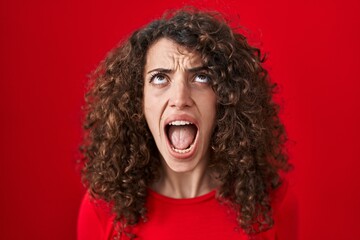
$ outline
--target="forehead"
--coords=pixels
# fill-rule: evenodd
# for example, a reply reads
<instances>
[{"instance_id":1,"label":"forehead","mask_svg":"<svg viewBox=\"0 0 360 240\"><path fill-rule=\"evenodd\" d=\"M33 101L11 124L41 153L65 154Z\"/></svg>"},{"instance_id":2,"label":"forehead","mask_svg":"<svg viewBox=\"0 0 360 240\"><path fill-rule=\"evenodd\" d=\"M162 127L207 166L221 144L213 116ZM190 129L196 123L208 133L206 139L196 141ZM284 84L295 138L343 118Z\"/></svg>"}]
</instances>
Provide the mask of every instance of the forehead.
<instances>
[{"instance_id":1,"label":"forehead","mask_svg":"<svg viewBox=\"0 0 360 240\"><path fill-rule=\"evenodd\" d=\"M181 68L187 68L201 66L202 63L201 58L199 53L192 51L185 47L180 45L169 39L165 38L161 38L152 45L148 50L146 57L146 62L145 69L149 69L161 67L164 68L172 69L180 67Z\"/></svg>"}]
</instances>

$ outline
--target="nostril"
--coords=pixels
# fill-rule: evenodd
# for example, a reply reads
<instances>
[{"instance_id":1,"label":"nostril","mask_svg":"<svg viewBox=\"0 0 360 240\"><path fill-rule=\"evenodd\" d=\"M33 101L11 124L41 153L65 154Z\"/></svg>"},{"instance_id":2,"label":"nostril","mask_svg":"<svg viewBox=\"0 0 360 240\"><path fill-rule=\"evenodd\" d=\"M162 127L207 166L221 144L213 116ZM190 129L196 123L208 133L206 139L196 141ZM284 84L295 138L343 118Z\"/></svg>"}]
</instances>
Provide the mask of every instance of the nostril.
<instances>
[{"instance_id":1,"label":"nostril","mask_svg":"<svg viewBox=\"0 0 360 240\"><path fill-rule=\"evenodd\" d=\"M189 91L180 92L176 93L174 97L173 104L174 106L180 108L184 107L191 106L193 101L192 102L191 96Z\"/></svg>"}]
</instances>

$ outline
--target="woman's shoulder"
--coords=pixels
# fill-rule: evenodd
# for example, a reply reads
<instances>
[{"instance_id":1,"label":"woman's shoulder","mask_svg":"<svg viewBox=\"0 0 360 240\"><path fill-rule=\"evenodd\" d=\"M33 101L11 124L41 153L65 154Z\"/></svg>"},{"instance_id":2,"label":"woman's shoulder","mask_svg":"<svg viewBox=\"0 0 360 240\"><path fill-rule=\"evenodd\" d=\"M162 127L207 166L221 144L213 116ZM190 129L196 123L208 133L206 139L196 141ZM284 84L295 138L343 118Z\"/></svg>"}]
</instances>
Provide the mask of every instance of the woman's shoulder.
<instances>
[{"instance_id":1,"label":"woman's shoulder","mask_svg":"<svg viewBox=\"0 0 360 240\"><path fill-rule=\"evenodd\" d=\"M114 217L111 213L111 208L109 204L104 201L92 198L88 191L86 192L83 198L81 203L78 217L77 230L77 240L92 240L105 239L109 235L112 230L113 221Z\"/></svg>"}]
</instances>

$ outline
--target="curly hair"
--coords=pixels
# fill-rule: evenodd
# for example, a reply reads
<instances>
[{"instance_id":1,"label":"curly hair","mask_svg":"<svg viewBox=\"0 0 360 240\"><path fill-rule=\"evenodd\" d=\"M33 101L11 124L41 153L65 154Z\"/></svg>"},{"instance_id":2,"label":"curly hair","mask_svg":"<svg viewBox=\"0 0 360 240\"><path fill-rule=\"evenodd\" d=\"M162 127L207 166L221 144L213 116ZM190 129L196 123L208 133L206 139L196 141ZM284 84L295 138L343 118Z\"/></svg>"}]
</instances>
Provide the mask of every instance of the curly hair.
<instances>
[{"instance_id":1,"label":"curly hair","mask_svg":"<svg viewBox=\"0 0 360 240\"><path fill-rule=\"evenodd\" d=\"M276 85L270 81L267 71L262 66L264 59L259 49L249 45L245 36L232 29L220 13L205 12L192 8L184 8L164 15L161 19L152 22L143 28L134 32L130 37L109 53L107 57L92 74L89 89L86 96L86 119L84 125L86 134L82 148L84 155L83 180L93 197L110 202L115 216L115 222L121 222L125 225L130 226L146 219L147 210L145 206L148 186L160 177L160 166L159 153L144 117L143 106L144 68L147 50L160 38L166 38L200 54L203 62L210 70L212 77L212 87L217 97L216 125L211 141L212 158L209 166L217 173L221 185L218 191L218 199L229 204L237 213L238 224L249 234L256 233L272 227L273 223L271 211L271 192L281 184L280 170L287 171L290 167L284 145L287 139L284 127L278 116L279 107L273 100Z\"/></svg>"}]
</instances>

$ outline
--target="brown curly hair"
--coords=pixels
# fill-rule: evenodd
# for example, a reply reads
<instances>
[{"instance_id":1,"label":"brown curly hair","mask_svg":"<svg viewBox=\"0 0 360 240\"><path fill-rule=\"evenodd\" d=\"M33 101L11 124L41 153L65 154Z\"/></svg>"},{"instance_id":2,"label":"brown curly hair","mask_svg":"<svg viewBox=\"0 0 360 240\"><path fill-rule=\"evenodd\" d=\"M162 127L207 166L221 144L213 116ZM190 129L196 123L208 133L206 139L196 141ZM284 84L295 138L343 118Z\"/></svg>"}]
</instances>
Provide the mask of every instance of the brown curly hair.
<instances>
[{"instance_id":1,"label":"brown curly hair","mask_svg":"<svg viewBox=\"0 0 360 240\"><path fill-rule=\"evenodd\" d=\"M230 204L237 212L237 220L240 227L250 234L265 230L273 225L271 210L271 192L281 184L280 170L289 170L288 158L284 146L287 139L283 125L278 117L279 106L272 100L275 84L270 82L267 72L262 65L264 58L258 49L249 45L245 37L231 28L226 20L219 13L205 12L192 8L186 8L165 14L163 18L152 22L140 30L136 31L109 54L92 75L89 90L86 97L86 119L84 124L86 135L82 148L84 155L83 180L93 197L109 202L116 216L115 221L130 226L146 219L147 210L145 206L148 188L160 175L160 167L159 154L153 138L148 128L143 111L143 95L144 79L143 74L147 50L156 41L161 38L171 39L180 45L199 53L205 66L209 67L212 77L212 87L217 96L217 106L216 127L211 140L212 157L210 167L216 171L221 185L218 191L218 199Z\"/></svg>"}]
</instances>

